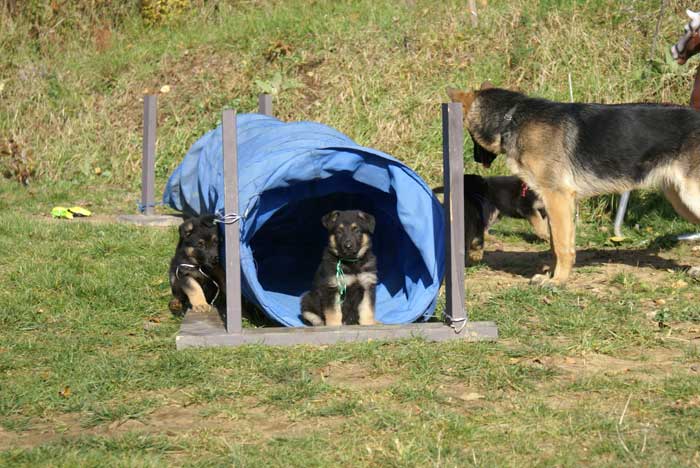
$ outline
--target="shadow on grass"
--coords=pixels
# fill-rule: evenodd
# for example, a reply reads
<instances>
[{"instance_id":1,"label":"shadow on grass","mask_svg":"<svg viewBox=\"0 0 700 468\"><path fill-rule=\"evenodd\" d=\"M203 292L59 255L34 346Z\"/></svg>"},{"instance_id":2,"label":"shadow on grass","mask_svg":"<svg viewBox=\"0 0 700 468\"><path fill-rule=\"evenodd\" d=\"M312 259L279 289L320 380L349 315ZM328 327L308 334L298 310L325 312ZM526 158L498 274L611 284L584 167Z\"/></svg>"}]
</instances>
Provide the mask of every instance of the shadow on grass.
<instances>
[{"instance_id":1,"label":"shadow on grass","mask_svg":"<svg viewBox=\"0 0 700 468\"><path fill-rule=\"evenodd\" d=\"M658 256L659 248L645 248L647 249L626 250L589 249L577 251L576 264L574 268L607 264L623 264L633 266L647 266L657 269L665 269L680 270L690 267L674 260L666 259ZM526 277L530 277L535 274L541 273L540 266L553 261L553 256L549 251L543 252L528 252L492 251L484 253L484 263L492 269ZM662 236L661 240L669 236Z\"/></svg>"}]
</instances>

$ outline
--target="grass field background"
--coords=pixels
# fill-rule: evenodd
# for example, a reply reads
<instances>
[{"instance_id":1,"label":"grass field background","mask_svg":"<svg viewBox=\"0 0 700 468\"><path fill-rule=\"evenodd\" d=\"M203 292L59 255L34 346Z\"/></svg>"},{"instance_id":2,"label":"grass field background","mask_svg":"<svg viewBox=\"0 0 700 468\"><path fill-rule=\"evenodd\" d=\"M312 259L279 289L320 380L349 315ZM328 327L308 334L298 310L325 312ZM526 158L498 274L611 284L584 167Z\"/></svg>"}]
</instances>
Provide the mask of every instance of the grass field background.
<instances>
[{"instance_id":1,"label":"grass field background","mask_svg":"<svg viewBox=\"0 0 700 468\"><path fill-rule=\"evenodd\" d=\"M505 220L494 228L483 264L467 268L468 309L474 320L496 320L502 339L491 344L429 343L418 340L282 349L260 347L175 351L173 342L180 322L168 312L167 265L176 243L176 229L145 229L112 223L114 213L135 212L140 180L142 94L159 92L157 183L159 189L194 140L217 124L224 106L253 112L260 91L274 91L275 114L284 120L315 120L334 126L361 144L388 152L408 164L432 185L441 183L440 105L446 86L475 87L485 80L552 99L569 100L569 73L575 100L605 102L647 101L687 103L695 64L679 67L667 55L686 21L683 1L665 1L656 47L651 51L661 1L561 0L478 2L479 26L472 28L467 1L194 1L181 17L153 25L144 23L136 1L31 2L18 13L0 18L0 138L12 138L37 169L28 187L6 178L0 185L0 465L37 466L222 466L452 466L595 465L698 466L700 462L700 285L682 272L687 265L700 264L700 249L673 242L673 235L696 229L679 219L658 194L634 193L626 223L624 244L609 240L614 196L599 197L581 204L578 267L567 289L546 291L527 286L527 280L548 258L546 244L534 242L525 223ZM52 205L85 205L96 213L96 221L56 221L47 217ZM488 173L465 157L469 172ZM488 174L506 173L501 160Z\"/></svg>"}]
</instances>

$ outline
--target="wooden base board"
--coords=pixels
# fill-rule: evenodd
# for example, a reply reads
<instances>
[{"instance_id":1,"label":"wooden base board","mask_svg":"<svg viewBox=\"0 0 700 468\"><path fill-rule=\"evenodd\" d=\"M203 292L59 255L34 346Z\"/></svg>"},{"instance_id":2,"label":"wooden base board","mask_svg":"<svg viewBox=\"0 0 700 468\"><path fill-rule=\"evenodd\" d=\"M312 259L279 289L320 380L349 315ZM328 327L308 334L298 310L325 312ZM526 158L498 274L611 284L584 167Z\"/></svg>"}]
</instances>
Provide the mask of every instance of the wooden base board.
<instances>
[{"instance_id":1,"label":"wooden base board","mask_svg":"<svg viewBox=\"0 0 700 468\"><path fill-rule=\"evenodd\" d=\"M435 322L394 325L326 327L309 327L289 328L285 327L244 329L240 333L228 334L218 312L200 313L188 312L184 319L176 339L177 350L191 347L236 346L247 344L260 344L281 346L306 344L319 345L343 342L398 339L414 337L421 337L433 341L442 341L456 339L468 341L493 341L498 339L498 331L494 322L468 322L459 333L445 324Z\"/></svg>"}]
</instances>

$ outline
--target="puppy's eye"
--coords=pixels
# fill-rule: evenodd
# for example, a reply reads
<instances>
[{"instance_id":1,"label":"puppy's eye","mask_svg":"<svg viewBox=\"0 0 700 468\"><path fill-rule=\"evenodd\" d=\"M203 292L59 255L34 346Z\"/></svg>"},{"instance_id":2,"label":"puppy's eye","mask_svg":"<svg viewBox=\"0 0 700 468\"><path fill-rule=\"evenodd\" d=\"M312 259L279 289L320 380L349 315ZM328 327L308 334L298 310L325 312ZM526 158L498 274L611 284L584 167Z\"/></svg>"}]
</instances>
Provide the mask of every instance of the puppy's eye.
<instances>
[{"instance_id":1,"label":"puppy's eye","mask_svg":"<svg viewBox=\"0 0 700 468\"><path fill-rule=\"evenodd\" d=\"M356 233L360 232L360 230L359 226L356 225L352 227L352 231Z\"/></svg>"},{"instance_id":2,"label":"puppy's eye","mask_svg":"<svg viewBox=\"0 0 700 468\"><path fill-rule=\"evenodd\" d=\"M202 239L201 239L198 241L198 245L201 247L205 246L205 241Z\"/></svg>"}]
</instances>

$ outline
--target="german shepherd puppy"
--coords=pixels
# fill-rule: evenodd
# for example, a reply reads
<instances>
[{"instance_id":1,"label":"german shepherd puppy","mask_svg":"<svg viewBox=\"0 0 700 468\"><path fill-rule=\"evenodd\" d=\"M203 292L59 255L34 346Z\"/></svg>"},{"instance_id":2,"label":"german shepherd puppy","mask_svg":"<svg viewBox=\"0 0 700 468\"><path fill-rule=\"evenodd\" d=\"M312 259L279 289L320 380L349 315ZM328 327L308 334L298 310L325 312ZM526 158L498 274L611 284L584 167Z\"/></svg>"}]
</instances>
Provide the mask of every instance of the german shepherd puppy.
<instances>
[{"instance_id":1,"label":"german shepherd puppy","mask_svg":"<svg viewBox=\"0 0 700 468\"><path fill-rule=\"evenodd\" d=\"M225 287L225 278L223 270L219 262L219 247L218 230L215 220L215 215L204 215L204 216L187 219L179 226L179 239L174 256L171 261L169 275L171 290L174 297L181 304L180 308L186 310L191 307L194 312L207 312L218 299L222 298ZM171 310L176 311L177 307L173 306L174 299L171 303Z\"/></svg>"},{"instance_id":2,"label":"german shepherd puppy","mask_svg":"<svg viewBox=\"0 0 700 468\"><path fill-rule=\"evenodd\" d=\"M447 90L451 99L463 105L465 125L474 141L475 157L488 164L499 154L505 154L508 168L541 197L548 216L553 248L556 259L553 276L535 275L531 281L536 284L561 284L567 281L575 261L575 200L591 196L648 187L660 188L677 212L689 222L700 223L700 113L686 107L656 104L625 104L609 105L554 102L491 86L486 82L479 90L471 91Z\"/></svg>"},{"instance_id":3,"label":"german shepherd puppy","mask_svg":"<svg viewBox=\"0 0 700 468\"><path fill-rule=\"evenodd\" d=\"M502 216L528 220L532 224L535 235L544 240L549 240L548 227L546 221L546 214L543 203L536 193L528 188L521 180L514 176L504 176L484 177L474 174L464 174L465 242L469 262L480 262L483 256L484 238L490 227ZM434 188L433 192L438 193L444 192L444 186Z\"/></svg>"},{"instance_id":4,"label":"german shepherd puppy","mask_svg":"<svg viewBox=\"0 0 700 468\"><path fill-rule=\"evenodd\" d=\"M375 220L373 216L358 210L333 211L323 216L322 223L328 232L328 243L322 254L322 259L314 277L311 290L301 297L301 317L313 326L338 326L342 324L351 324L370 325L375 324L375 294L377 279L376 258L372 252L371 236L374 232Z\"/></svg>"}]
</instances>

